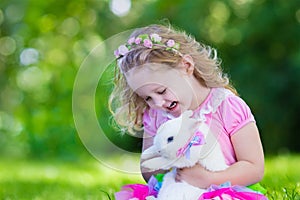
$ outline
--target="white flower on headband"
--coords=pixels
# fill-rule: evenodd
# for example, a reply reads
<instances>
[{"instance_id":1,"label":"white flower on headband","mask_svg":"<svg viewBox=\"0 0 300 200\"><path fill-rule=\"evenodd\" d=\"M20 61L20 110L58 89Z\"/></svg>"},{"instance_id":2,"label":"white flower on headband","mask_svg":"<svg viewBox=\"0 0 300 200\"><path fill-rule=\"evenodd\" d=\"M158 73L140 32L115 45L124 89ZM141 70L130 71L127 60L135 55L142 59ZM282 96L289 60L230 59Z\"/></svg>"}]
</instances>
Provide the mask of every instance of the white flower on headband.
<instances>
[{"instance_id":1,"label":"white flower on headband","mask_svg":"<svg viewBox=\"0 0 300 200\"><path fill-rule=\"evenodd\" d=\"M154 33L149 35L147 34L142 34L136 37L137 38L133 37L129 38L126 44L120 45L117 50L114 51L114 54L116 58L119 58L126 55L131 49L132 47L137 45L141 45L150 49L157 47L163 48L168 51L173 51L179 54L179 55L183 55L177 50L179 50L180 44L171 39L168 40L165 44L161 42L163 40L162 39L158 34Z\"/></svg>"},{"instance_id":2,"label":"white flower on headband","mask_svg":"<svg viewBox=\"0 0 300 200\"><path fill-rule=\"evenodd\" d=\"M124 45L120 45L119 47L114 53L115 56L118 57L122 55L123 56L129 52L129 49Z\"/></svg>"},{"instance_id":3,"label":"white flower on headband","mask_svg":"<svg viewBox=\"0 0 300 200\"><path fill-rule=\"evenodd\" d=\"M135 42L135 38L133 37L131 38L127 41L128 44L131 45Z\"/></svg>"},{"instance_id":4,"label":"white flower on headband","mask_svg":"<svg viewBox=\"0 0 300 200\"><path fill-rule=\"evenodd\" d=\"M162 39L159 35L154 33L155 34L151 34L150 37L153 42L157 43L161 42L161 38Z\"/></svg>"}]
</instances>

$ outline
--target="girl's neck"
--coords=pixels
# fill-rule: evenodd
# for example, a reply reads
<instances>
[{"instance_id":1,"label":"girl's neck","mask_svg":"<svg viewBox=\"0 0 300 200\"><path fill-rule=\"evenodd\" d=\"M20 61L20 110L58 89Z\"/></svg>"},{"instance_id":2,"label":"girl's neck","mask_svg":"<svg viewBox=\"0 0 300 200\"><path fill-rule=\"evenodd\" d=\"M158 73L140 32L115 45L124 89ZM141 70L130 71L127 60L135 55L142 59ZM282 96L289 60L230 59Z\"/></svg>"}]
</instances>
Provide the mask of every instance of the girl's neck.
<instances>
[{"instance_id":1,"label":"girl's neck","mask_svg":"<svg viewBox=\"0 0 300 200\"><path fill-rule=\"evenodd\" d=\"M212 89L206 86L195 78L195 80L193 82L193 90L196 92L193 95L193 101L191 105L191 110L195 110L205 101L209 94L211 90Z\"/></svg>"}]
</instances>

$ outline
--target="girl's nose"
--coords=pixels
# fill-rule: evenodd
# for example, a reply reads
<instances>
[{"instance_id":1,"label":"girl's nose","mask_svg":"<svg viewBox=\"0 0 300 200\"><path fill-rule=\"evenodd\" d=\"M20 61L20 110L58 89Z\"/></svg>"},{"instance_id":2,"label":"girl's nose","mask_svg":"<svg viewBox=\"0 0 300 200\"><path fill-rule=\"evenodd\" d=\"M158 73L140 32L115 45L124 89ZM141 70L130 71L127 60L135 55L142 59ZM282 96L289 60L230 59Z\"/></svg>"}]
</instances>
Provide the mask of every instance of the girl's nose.
<instances>
[{"instance_id":1,"label":"girl's nose","mask_svg":"<svg viewBox=\"0 0 300 200\"><path fill-rule=\"evenodd\" d=\"M157 108L159 108L163 107L163 106L165 102L163 99L157 98L159 99L154 99L153 104L154 102L154 106Z\"/></svg>"}]
</instances>

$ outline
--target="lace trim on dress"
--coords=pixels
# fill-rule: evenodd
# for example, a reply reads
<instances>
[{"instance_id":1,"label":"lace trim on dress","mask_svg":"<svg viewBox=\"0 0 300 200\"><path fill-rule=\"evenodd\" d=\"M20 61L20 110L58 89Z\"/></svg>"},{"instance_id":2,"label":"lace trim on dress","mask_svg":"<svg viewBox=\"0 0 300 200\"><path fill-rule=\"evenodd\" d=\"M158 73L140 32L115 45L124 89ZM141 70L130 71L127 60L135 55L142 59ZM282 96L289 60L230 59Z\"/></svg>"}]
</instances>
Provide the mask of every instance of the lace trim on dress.
<instances>
[{"instance_id":1,"label":"lace trim on dress","mask_svg":"<svg viewBox=\"0 0 300 200\"><path fill-rule=\"evenodd\" d=\"M199 119L199 121L204 122L206 121L206 119L205 115L216 112L218 108L222 103L229 95L233 95L233 94L230 90L223 88L215 88L212 94L211 98L206 105L194 114L194 117Z\"/></svg>"}]
</instances>

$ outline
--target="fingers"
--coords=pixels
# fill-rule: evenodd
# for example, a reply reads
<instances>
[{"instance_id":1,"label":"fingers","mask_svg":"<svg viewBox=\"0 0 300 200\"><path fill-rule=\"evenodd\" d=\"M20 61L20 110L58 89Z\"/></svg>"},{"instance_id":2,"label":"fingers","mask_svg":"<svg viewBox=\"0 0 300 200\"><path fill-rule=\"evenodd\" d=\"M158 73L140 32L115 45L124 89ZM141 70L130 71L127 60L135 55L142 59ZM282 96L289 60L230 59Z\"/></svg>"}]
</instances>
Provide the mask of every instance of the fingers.
<instances>
[{"instance_id":1,"label":"fingers","mask_svg":"<svg viewBox=\"0 0 300 200\"><path fill-rule=\"evenodd\" d=\"M177 174L175 178L176 183L177 182L181 182L181 180L178 174Z\"/></svg>"},{"instance_id":2,"label":"fingers","mask_svg":"<svg viewBox=\"0 0 300 200\"><path fill-rule=\"evenodd\" d=\"M178 168L175 170L177 170L176 173L177 171L176 175L175 180L177 182L181 182L182 180L181 175L183 170Z\"/></svg>"}]
</instances>

